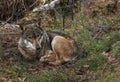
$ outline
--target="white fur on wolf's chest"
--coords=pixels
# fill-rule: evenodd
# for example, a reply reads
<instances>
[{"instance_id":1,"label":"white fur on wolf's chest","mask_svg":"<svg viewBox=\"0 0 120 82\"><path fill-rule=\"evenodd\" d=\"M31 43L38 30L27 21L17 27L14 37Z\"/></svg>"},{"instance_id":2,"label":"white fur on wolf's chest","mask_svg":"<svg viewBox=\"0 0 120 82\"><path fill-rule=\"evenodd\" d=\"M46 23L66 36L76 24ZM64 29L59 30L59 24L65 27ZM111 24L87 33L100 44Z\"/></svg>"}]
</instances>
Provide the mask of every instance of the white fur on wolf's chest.
<instances>
[{"instance_id":1,"label":"white fur on wolf's chest","mask_svg":"<svg viewBox=\"0 0 120 82\"><path fill-rule=\"evenodd\" d=\"M32 50L36 50L36 47L30 42L25 39L24 38L23 43L24 45L22 46L25 46L27 49ZM21 38L18 43L21 44L22 40Z\"/></svg>"},{"instance_id":2,"label":"white fur on wolf's chest","mask_svg":"<svg viewBox=\"0 0 120 82\"><path fill-rule=\"evenodd\" d=\"M35 45L34 47L32 43L26 40L22 41L26 44L26 48L27 48L31 50L36 50L36 49Z\"/></svg>"}]
</instances>

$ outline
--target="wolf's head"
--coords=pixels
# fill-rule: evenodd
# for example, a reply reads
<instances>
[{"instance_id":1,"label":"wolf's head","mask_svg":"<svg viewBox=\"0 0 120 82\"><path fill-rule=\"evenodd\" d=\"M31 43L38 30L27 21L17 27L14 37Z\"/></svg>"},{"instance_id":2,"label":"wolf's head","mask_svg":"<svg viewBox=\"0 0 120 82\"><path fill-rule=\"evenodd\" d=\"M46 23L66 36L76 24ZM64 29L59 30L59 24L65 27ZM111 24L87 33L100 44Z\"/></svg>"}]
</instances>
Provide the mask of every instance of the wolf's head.
<instances>
[{"instance_id":1,"label":"wolf's head","mask_svg":"<svg viewBox=\"0 0 120 82\"><path fill-rule=\"evenodd\" d=\"M34 25L29 25L27 26L23 26L25 27L21 26L22 33L21 36L21 38L23 46L29 49L37 50L38 49L41 47L41 43L39 42L44 38L42 37L44 32L41 28L36 25L32 26Z\"/></svg>"},{"instance_id":2,"label":"wolf's head","mask_svg":"<svg viewBox=\"0 0 120 82\"><path fill-rule=\"evenodd\" d=\"M40 50L41 50L42 46L41 47L44 37L43 39L44 31L37 25L28 25L24 26L21 26L21 30L22 30L21 36L18 42L18 47L20 51L23 55L24 56L27 58L32 58L33 56L33 58L37 55L37 51ZM32 57L29 57L30 56Z\"/></svg>"}]
</instances>

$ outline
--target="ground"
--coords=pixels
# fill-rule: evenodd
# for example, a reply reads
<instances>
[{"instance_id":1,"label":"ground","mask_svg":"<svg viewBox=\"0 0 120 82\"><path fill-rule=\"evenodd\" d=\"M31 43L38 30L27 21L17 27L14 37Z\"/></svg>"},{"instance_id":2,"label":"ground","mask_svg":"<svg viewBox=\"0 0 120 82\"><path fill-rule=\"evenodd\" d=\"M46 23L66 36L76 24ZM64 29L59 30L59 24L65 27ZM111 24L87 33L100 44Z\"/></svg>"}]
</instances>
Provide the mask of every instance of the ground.
<instances>
[{"instance_id":1,"label":"ground","mask_svg":"<svg viewBox=\"0 0 120 82\"><path fill-rule=\"evenodd\" d=\"M99 9L95 12L98 13L93 16L92 14L89 10L87 11L80 12L76 14L73 21L69 18L67 20L66 24L66 28L63 30L61 30L62 25L62 21L58 19L56 23L52 22L54 21L48 17L45 17L42 24L45 30L56 30L61 29L58 31L60 31L67 34L73 38L76 42L78 47L78 53L79 57L74 61L61 66L52 66L45 64L41 63L37 60L31 61L25 59L18 50L17 46L17 42L19 38L20 34L16 35L17 34L11 35L6 35L0 34L0 82L119 82L120 80L120 14L119 10L115 12L110 12L100 13ZM107 10L102 9L102 12ZM21 18L20 23L22 19ZM71 23L71 25L68 24Z\"/></svg>"}]
</instances>

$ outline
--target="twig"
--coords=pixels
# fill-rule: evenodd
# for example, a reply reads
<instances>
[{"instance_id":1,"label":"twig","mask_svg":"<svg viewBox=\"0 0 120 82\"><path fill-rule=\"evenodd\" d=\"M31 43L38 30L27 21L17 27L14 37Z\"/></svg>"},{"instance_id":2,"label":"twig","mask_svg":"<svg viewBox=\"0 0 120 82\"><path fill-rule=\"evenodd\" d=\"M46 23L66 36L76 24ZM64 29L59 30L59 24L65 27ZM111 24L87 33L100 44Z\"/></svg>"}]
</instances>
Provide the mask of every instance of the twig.
<instances>
[{"instance_id":1,"label":"twig","mask_svg":"<svg viewBox=\"0 0 120 82\"><path fill-rule=\"evenodd\" d=\"M33 4L29 6L29 8L33 7L38 1L39 3L39 0L36 0Z\"/></svg>"},{"instance_id":2,"label":"twig","mask_svg":"<svg viewBox=\"0 0 120 82\"><path fill-rule=\"evenodd\" d=\"M109 63L108 61L103 68L101 74L101 78L103 74L104 74L105 70L107 67Z\"/></svg>"},{"instance_id":3,"label":"twig","mask_svg":"<svg viewBox=\"0 0 120 82\"><path fill-rule=\"evenodd\" d=\"M0 33L0 35L20 35L20 33Z\"/></svg>"},{"instance_id":4,"label":"twig","mask_svg":"<svg viewBox=\"0 0 120 82\"><path fill-rule=\"evenodd\" d=\"M99 36L101 36L99 35L103 33L103 29L101 27L99 31L93 38L93 40L97 38Z\"/></svg>"}]
</instances>

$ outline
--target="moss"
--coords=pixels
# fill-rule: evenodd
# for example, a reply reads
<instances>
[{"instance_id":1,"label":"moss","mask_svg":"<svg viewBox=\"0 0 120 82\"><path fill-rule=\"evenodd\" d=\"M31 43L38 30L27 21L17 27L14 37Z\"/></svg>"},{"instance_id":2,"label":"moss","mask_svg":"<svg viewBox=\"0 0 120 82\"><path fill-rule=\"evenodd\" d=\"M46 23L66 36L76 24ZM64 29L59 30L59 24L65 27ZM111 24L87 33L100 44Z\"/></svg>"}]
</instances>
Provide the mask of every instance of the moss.
<instances>
[{"instance_id":1,"label":"moss","mask_svg":"<svg viewBox=\"0 0 120 82\"><path fill-rule=\"evenodd\" d=\"M91 70L95 70L93 71L97 70L101 70L102 69L104 65L107 61L106 57L100 54L98 55L97 53L94 57L93 55L93 58L92 58L88 61L90 66L89 69Z\"/></svg>"},{"instance_id":2,"label":"moss","mask_svg":"<svg viewBox=\"0 0 120 82\"><path fill-rule=\"evenodd\" d=\"M120 44L117 45L116 45L112 48L112 52L115 54L119 54L120 52Z\"/></svg>"}]
</instances>

